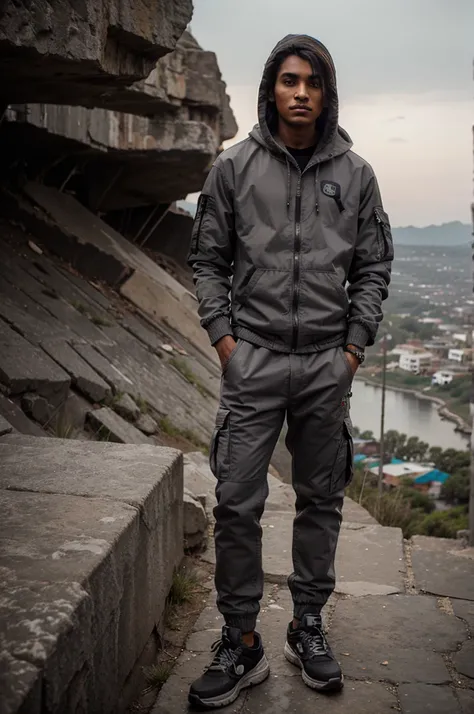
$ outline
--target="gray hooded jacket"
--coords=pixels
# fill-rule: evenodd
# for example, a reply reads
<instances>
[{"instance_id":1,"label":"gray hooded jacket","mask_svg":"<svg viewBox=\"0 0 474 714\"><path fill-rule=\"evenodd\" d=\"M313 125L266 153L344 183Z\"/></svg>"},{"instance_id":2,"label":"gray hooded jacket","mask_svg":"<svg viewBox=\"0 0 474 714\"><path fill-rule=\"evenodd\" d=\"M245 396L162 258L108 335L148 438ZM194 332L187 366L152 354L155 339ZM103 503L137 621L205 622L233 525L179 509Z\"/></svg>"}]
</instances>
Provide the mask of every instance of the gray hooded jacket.
<instances>
[{"instance_id":1,"label":"gray hooded jacket","mask_svg":"<svg viewBox=\"0 0 474 714\"><path fill-rule=\"evenodd\" d=\"M379 189L372 168L352 150L350 137L338 124L338 102L334 64L326 48L316 40L307 36L289 35L276 46L266 64L259 92L258 113L259 123L246 139L221 154L214 163L201 193L192 236L189 263L193 269L202 327L207 329L212 345L225 335L233 335L257 345L284 352L307 352L320 350L346 343L362 347L373 344L382 313L381 305L388 293L393 247L389 220L383 209ZM326 106L323 131L315 152L303 172L268 126L269 75L278 52L293 45L304 48L316 57L324 73L325 99Z\"/></svg>"}]
</instances>

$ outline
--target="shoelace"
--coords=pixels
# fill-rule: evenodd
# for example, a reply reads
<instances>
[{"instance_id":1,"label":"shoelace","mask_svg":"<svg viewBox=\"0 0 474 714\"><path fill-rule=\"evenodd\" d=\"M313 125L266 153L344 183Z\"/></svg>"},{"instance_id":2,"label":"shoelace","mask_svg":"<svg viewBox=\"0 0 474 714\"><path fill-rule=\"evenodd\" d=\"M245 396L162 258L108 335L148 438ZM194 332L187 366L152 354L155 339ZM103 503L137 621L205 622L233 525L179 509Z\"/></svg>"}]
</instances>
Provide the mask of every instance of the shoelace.
<instances>
[{"instance_id":1,"label":"shoelace","mask_svg":"<svg viewBox=\"0 0 474 714\"><path fill-rule=\"evenodd\" d=\"M220 670L224 672L230 667L234 666L240 654L240 648L232 649L221 639L218 639L211 647L211 651L217 653L206 671L213 671Z\"/></svg>"},{"instance_id":2,"label":"shoelace","mask_svg":"<svg viewBox=\"0 0 474 714\"><path fill-rule=\"evenodd\" d=\"M315 627L310 631L303 631L301 634L301 639L308 649L311 656L321 656L327 654L328 650L328 645L325 637L321 630Z\"/></svg>"}]
</instances>

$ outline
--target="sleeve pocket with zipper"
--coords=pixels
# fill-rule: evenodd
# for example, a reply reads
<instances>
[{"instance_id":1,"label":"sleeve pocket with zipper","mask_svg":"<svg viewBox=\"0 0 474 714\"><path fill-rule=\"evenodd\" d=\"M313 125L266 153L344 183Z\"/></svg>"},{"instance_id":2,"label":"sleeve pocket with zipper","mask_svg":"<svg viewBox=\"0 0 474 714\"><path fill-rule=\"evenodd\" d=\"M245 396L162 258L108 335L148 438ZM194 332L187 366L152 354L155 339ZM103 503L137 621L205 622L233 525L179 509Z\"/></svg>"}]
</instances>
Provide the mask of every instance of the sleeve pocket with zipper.
<instances>
[{"instance_id":1,"label":"sleeve pocket with zipper","mask_svg":"<svg viewBox=\"0 0 474 714\"><path fill-rule=\"evenodd\" d=\"M196 255L199 251L200 236L207 218L214 212L214 201L213 197L209 195L201 194L198 200L196 214L193 226L190 250L190 254Z\"/></svg>"},{"instance_id":2,"label":"sleeve pocket with zipper","mask_svg":"<svg viewBox=\"0 0 474 714\"><path fill-rule=\"evenodd\" d=\"M388 261L393 260L394 256L392 233L389 218L387 214L382 207L374 207L374 215L376 224L378 253L378 261Z\"/></svg>"}]
</instances>

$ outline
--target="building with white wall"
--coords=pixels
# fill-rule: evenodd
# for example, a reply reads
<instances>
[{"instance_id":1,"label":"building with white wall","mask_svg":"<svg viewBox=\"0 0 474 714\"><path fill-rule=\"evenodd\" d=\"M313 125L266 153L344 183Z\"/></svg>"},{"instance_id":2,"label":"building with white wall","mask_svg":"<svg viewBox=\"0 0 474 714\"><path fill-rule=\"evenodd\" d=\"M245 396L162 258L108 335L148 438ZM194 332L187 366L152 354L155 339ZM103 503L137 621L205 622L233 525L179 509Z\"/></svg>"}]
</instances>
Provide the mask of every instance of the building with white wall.
<instances>
[{"instance_id":1,"label":"building with white wall","mask_svg":"<svg viewBox=\"0 0 474 714\"><path fill-rule=\"evenodd\" d=\"M448 353L448 360L459 363L461 363L464 361L465 349L451 348Z\"/></svg>"},{"instance_id":2,"label":"building with white wall","mask_svg":"<svg viewBox=\"0 0 474 714\"><path fill-rule=\"evenodd\" d=\"M399 366L402 370L416 374L422 373L431 367L432 361L432 354L428 352L405 352L400 355Z\"/></svg>"},{"instance_id":3,"label":"building with white wall","mask_svg":"<svg viewBox=\"0 0 474 714\"><path fill-rule=\"evenodd\" d=\"M454 376L453 372L445 370L441 370L434 373L432 377L432 385L445 386L449 384L453 381Z\"/></svg>"}]
</instances>

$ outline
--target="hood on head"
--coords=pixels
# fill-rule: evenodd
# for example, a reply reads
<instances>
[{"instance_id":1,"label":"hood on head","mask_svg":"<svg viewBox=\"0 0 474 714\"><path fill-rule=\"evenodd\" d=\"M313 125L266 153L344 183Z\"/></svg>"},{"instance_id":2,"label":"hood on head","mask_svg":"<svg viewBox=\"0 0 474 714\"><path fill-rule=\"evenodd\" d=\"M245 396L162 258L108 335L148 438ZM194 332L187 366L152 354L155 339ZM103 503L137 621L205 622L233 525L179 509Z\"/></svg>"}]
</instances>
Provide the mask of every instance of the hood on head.
<instances>
[{"instance_id":1,"label":"hood on head","mask_svg":"<svg viewBox=\"0 0 474 714\"><path fill-rule=\"evenodd\" d=\"M271 53L265 65L258 95L258 117L259 123L251 133L251 137L264 144L273 152L281 152L282 149L275 139L276 126L272 124L272 108L269 97L273 89L272 78L275 74L275 66L281 51L296 48L306 51L314 59L312 65L321 69L323 77L324 97L324 110L318 121L320 132L318 144L318 154L330 146L337 149L337 153L342 153L350 148L352 143L347 133L338 126L338 100L335 65L329 52L321 42L307 35L300 35L292 34L285 37L277 44Z\"/></svg>"}]
</instances>

